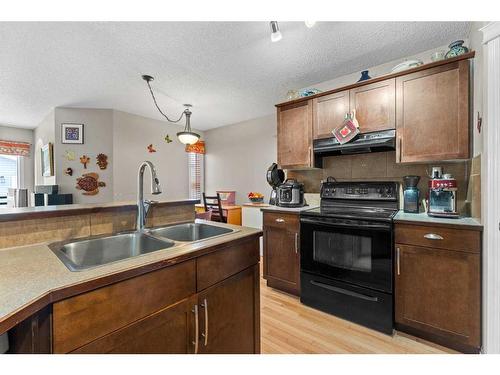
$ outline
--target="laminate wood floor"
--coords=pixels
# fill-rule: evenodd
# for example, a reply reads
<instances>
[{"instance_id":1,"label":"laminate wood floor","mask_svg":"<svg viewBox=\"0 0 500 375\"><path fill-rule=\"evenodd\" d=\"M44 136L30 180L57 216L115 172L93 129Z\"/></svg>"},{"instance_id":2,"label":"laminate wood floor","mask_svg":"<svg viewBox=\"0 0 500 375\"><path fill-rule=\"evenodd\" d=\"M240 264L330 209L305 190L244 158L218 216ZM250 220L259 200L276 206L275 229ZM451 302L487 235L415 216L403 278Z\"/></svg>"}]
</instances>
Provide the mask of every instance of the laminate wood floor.
<instances>
[{"instance_id":1,"label":"laminate wood floor","mask_svg":"<svg viewBox=\"0 0 500 375\"><path fill-rule=\"evenodd\" d=\"M271 288L267 287L265 280L261 278L261 350L263 354L302 354L319 353L328 354L341 353L345 354L354 353L412 354L455 353L454 351L398 333L391 337L308 307L300 303L298 298Z\"/></svg>"}]
</instances>

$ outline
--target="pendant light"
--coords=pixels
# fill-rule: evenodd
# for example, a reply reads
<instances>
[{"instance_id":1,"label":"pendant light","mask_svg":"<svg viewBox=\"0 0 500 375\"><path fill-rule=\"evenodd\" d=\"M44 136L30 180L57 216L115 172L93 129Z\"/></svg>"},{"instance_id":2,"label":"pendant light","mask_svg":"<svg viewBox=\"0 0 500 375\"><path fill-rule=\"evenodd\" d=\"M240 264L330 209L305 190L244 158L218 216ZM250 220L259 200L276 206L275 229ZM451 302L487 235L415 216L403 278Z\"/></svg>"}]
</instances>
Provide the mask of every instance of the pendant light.
<instances>
[{"instance_id":1,"label":"pendant light","mask_svg":"<svg viewBox=\"0 0 500 375\"><path fill-rule=\"evenodd\" d=\"M190 118L192 113L190 109L193 106L190 104L184 104L185 109L177 120L171 120L160 108L157 103L155 96L151 87L150 82L154 80L153 76L147 75L142 75L142 79L146 81L155 105L161 115L165 117L169 122L174 123L178 123L185 115L186 121L184 131L179 132L176 134L180 142L184 144L190 145L196 143L200 139L200 135L192 131L190 123Z\"/></svg>"},{"instance_id":2,"label":"pendant light","mask_svg":"<svg viewBox=\"0 0 500 375\"><path fill-rule=\"evenodd\" d=\"M273 42L277 42L282 39L282 35L279 29L278 22L276 21L272 21L270 22L271 32L271 41Z\"/></svg>"}]
</instances>

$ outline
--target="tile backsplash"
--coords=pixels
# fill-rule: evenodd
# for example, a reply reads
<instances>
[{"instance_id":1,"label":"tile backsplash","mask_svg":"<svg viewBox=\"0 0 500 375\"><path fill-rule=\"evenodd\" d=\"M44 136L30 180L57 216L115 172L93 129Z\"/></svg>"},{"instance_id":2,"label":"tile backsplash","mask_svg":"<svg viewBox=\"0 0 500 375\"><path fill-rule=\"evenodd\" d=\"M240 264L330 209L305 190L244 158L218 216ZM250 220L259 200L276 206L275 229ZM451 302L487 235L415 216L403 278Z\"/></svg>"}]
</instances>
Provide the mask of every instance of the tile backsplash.
<instances>
[{"instance_id":1,"label":"tile backsplash","mask_svg":"<svg viewBox=\"0 0 500 375\"><path fill-rule=\"evenodd\" d=\"M295 178L305 184L305 193L319 193L321 180L333 175L338 181L398 181L402 186L404 175L417 175L421 177L418 187L423 198L427 194L428 176L432 166L442 166L444 173L450 173L457 179L458 187L458 205L460 213L469 216L470 210L467 198L471 162L469 160L453 162L440 162L428 164L397 164L395 151L385 152L351 155L342 155L323 158L323 169L305 170L287 170L287 178Z\"/></svg>"}]
</instances>

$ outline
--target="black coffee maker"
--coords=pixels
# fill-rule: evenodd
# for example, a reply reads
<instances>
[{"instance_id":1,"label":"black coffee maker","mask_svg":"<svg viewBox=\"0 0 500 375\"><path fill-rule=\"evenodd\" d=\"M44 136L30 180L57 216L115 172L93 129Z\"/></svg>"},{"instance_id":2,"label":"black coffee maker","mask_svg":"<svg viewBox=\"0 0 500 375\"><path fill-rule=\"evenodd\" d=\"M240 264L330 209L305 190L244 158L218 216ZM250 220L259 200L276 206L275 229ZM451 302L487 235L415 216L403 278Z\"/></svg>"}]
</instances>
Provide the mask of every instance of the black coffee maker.
<instances>
[{"instance_id":1,"label":"black coffee maker","mask_svg":"<svg viewBox=\"0 0 500 375\"><path fill-rule=\"evenodd\" d=\"M404 212L409 213L419 213L419 206L420 194L419 190L417 186L420 180L420 176L403 176L404 185L403 198L404 204L403 208Z\"/></svg>"},{"instance_id":2,"label":"black coffee maker","mask_svg":"<svg viewBox=\"0 0 500 375\"><path fill-rule=\"evenodd\" d=\"M270 197L269 204L274 205L278 204L278 188L283 182L285 178L285 174L283 170L278 168L278 164L274 163L267 169L266 177L267 181L272 188Z\"/></svg>"}]
</instances>

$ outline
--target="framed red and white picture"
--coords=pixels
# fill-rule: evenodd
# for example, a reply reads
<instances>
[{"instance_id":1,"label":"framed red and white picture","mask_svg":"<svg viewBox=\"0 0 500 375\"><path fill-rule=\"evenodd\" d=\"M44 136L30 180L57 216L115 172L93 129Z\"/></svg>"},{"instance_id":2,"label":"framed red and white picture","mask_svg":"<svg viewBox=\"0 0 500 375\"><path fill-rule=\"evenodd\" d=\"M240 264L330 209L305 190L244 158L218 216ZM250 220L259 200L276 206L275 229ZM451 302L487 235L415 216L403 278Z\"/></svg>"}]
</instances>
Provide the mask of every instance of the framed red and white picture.
<instances>
[{"instance_id":1,"label":"framed red and white picture","mask_svg":"<svg viewBox=\"0 0 500 375\"><path fill-rule=\"evenodd\" d=\"M84 144L84 124L68 123L61 123L61 143L66 144Z\"/></svg>"}]
</instances>

